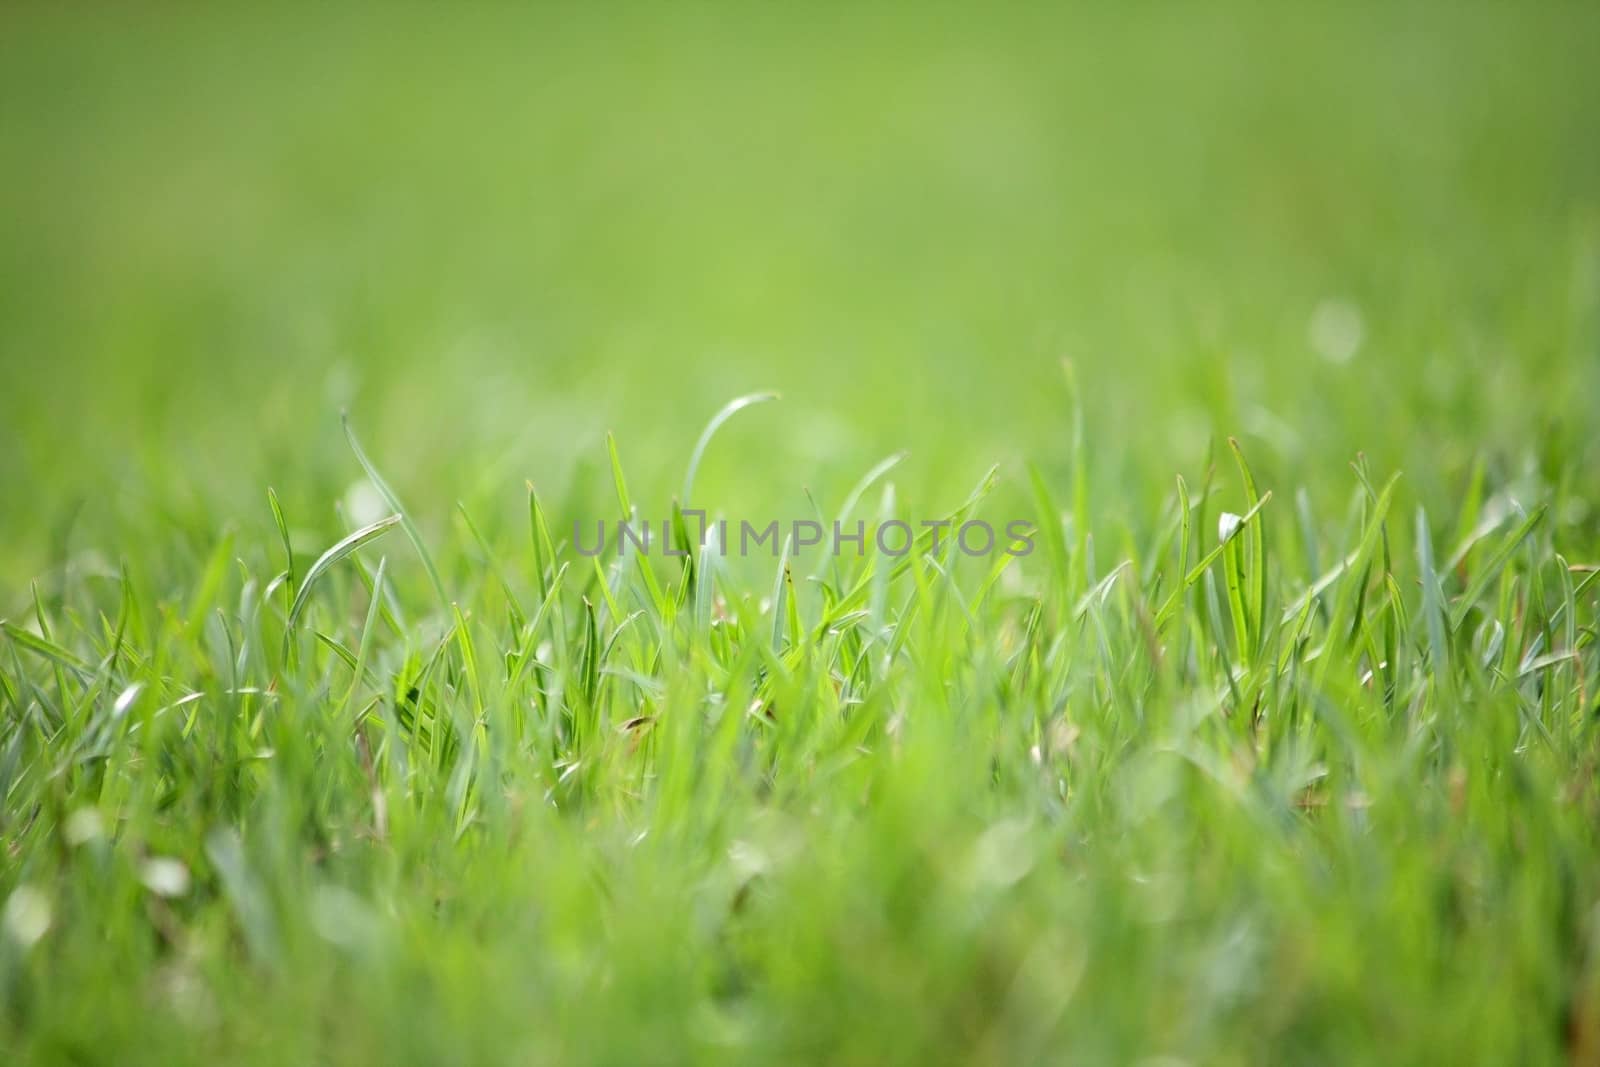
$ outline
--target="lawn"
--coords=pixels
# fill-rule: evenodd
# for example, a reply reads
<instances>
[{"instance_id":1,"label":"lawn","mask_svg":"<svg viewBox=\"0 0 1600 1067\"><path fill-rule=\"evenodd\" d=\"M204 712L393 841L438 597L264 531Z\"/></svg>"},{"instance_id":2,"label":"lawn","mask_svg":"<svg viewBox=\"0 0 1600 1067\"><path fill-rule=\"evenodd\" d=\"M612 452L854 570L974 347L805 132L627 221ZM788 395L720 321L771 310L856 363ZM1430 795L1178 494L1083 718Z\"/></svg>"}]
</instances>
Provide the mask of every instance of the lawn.
<instances>
[{"instance_id":1,"label":"lawn","mask_svg":"<svg viewBox=\"0 0 1600 1067\"><path fill-rule=\"evenodd\" d=\"M1600 9L1597 5L1214 5L649 6L359 11L19 3L0 11L0 1056L6 1064L1600 1063Z\"/></svg>"}]
</instances>

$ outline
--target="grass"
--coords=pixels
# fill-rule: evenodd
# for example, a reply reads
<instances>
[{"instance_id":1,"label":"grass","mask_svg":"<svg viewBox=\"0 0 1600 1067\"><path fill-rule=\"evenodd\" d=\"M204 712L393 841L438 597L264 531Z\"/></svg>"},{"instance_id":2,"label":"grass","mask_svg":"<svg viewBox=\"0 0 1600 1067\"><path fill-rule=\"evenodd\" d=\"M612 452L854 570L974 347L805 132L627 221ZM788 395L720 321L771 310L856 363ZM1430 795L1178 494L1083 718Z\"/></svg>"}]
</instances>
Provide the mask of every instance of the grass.
<instances>
[{"instance_id":1,"label":"grass","mask_svg":"<svg viewBox=\"0 0 1600 1067\"><path fill-rule=\"evenodd\" d=\"M707 8L490 15L7 10L0 18L0 370L0 903L0 1054L12 1063L1124 1062L1600 1062L1600 494L1600 170L1589 8L1276 10L1233 3L1209 10L754 12ZM1031 520L1031 555L820 553L581 556L572 528L633 514L657 522L692 504L729 519Z\"/></svg>"}]
</instances>

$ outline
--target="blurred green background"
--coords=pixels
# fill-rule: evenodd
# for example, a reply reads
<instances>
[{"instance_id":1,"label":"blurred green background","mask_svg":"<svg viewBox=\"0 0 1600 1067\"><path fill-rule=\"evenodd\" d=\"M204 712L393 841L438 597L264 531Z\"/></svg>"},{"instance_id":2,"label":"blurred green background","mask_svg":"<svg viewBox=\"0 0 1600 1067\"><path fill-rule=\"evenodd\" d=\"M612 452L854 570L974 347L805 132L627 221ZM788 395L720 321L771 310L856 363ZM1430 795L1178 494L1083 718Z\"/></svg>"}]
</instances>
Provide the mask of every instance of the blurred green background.
<instances>
[{"instance_id":1,"label":"blurred green background","mask_svg":"<svg viewBox=\"0 0 1600 1067\"><path fill-rule=\"evenodd\" d=\"M1217 434L1241 436L1266 485L1348 492L1358 450L1428 501L1449 501L1481 448L1499 476L1598 459L1597 295L1600 291L1600 5L1280 5L791 6L680 5L356 10L10 5L0 16L0 584L8 610L55 558L92 545L108 560L231 523L270 530L263 490L274 484L295 521L328 527L357 470L337 429L343 407L423 525L441 531L458 498L509 532L531 478L569 520L612 500L602 435L614 429L643 511L662 515L703 420L732 395L772 387L786 398L732 423L703 471L704 499L732 514L806 515L802 486L832 502L883 454L911 450L896 479L929 515L954 504L992 463L1008 475L1001 500L1022 501L1024 459L1060 474L1070 458L1070 409L1060 361L1078 368L1099 525L1145 521Z\"/></svg>"},{"instance_id":2,"label":"blurred green background","mask_svg":"<svg viewBox=\"0 0 1600 1067\"><path fill-rule=\"evenodd\" d=\"M348 1061L606 1060L686 1055L995 1060L1057 1046L1117 1063L1154 1051L1205 1060L1579 1058L1597 1046L1591 606L1572 585L1600 544L1600 3L1272 5L1231 0L1211 5L635 5L358 8L0 4L0 608L12 718L2 751L0 1030L42 1061L124 1055ZM612 430L643 515L663 517L705 420L740 393L782 391L719 432L696 482L697 503L758 522L833 513L864 471L899 449L897 515L939 518L998 463L987 519L1037 516L1025 467L1077 514L1067 360L1082 408L1096 565L1024 559L1004 579L976 628L921 588L899 616L882 672L835 641L795 641L795 693L747 706L744 674L767 646L772 560L708 569L694 609L663 624L576 608L605 573L573 570L553 647L502 614L505 602L537 603L524 480L536 482L557 533L617 512L604 435ZM1377 483L1405 471L1384 528L1382 571L1336 587L1329 619L1230 664L1216 582L1168 600L1175 474L1198 490L1210 449L1234 435L1273 502L1267 576L1243 640L1375 528L1347 523L1362 452ZM339 426L344 409L445 571L437 597L398 532L381 549L404 621L385 629L343 562L296 634L277 641L282 547L265 491L281 496L300 572L353 524L364 481ZM348 743L365 662L378 676L368 709L412 709L379 749ZM1092 628L1072 601L1123 558L1139 569ZM186 862L196 886L164 907L139 881L150 857ZM1245 497L1224 448L1216 498L1180 570ZM462 725L472 700L487 767L446 759L442 714ZM611 676L590 740L559 707L581 671L593 697ZM1513 501L1551 506L1531 540L1505 530ZM1491 534L1440 582L1434 569L1480 520ZM477 678L516 655L517 683L490 687L493 734ZM108 850L70 836L98 811ZM1165 601L1183 610L1164 632L1145 608ZM420 714L439 668L424 766ZM480 551L454 510L461 501L490 545ZM545 715L519 736L535 688Z\"/></svg>"}]
</instances>

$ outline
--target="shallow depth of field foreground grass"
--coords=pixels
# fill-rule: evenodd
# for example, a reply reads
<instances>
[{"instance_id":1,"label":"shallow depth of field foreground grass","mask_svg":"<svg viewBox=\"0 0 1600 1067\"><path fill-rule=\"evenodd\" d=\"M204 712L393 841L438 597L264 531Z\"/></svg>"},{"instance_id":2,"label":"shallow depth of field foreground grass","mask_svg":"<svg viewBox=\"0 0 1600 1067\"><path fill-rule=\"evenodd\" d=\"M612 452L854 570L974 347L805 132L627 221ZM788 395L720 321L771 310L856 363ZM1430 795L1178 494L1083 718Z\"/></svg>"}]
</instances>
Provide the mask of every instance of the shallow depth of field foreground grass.
<instances>
[{"instance_id":1,"label":"shallow depth of field foreground grass","mask_svg":"<svg viewBox=\"0 0 1600 1067\"><path fill-rule=\"evenodd\" d=\"M5 1063L461 1063L1600 1062L1600 125L1600 13L1593 5L1272 7L1233 3L1171 12L1142 7L742 11L710 6L481 14L5 9L0 27L0 1056ZM1032 521L1031 555L910 552L581 556L572 530L689 506L737 521Z\"/></svg>"}]
</instances>

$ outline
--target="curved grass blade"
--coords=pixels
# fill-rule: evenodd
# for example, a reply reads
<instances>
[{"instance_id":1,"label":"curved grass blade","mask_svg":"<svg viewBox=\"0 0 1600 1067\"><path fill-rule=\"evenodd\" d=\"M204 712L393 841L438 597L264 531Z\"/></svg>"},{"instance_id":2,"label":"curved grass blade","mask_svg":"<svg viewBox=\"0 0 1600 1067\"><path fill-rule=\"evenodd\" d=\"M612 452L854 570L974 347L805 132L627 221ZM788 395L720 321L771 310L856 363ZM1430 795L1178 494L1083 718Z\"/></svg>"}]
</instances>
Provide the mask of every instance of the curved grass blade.
<instances>
[{"instance_id":1,"label":"curved grass blade","mask_svg":"<svg viewBox=\"0 0 1600 1067\"><path fill-rule=\"evenodd\" d=\"M338 562L403 522L402 515L395 514L355 531L324 552L309 568L290 609L287 626L291 631L309 600L310 594L319 579Z\"/></svg>"},{"instance_id":2,"label":"curved grass blade","mask_svg":"<svg viewBox=\"0 0 1600 1067\"><path fill-rule=\"evenodd\" d=\"M356 653L332 636L322 631L314 631L314 637L337 656L353 673L353 683L359 680L359 660Z\"/></svg>"},{"instance_id":3,"label":"curved grass blade","mask_svg":"<svg viewBox=\"0 0 1600 1067\"><path fill-rule=\"evenodd\" d=\"M690 458L683 486L681 501L684 508L689 508L694 479L706 448L714 435L733 415L750 406L778 399L780 394L770 391L745 395L730 401L709 421L698 439Z\"/></svg>"},{"instance_id":4,"label":"curved grass blade","mask_svg":"<svg viewBox=\"0 0 1600 1067\"><path fill-rule=\"evenodd\" d=\"M268 498L274 521L283 545L286 559L285 577L285 591L292 604L296 582L296 576L292 546L287 523L275 490L268 487Z\"/></svg>"},{"instance_id":5,"label":"curved grass blade","mask_svg":"<svg viewBox=\"0 0 1600 1067\"><path fill-rule=\"evenodd\" d=\"M82 680L86 680L94 674L88 665L69 651L53 642L7 620L0 620L0 628L11 641L58 666L70 670Z\"/></svg>"},{"instance_id":6,"label":"curved grass blade","mask_svg":"<svg viewBox=\"0 0 1600 1067\"><path fill-rule=\"evenodd\" d=\"M448 607L450 601L438 571L421 537L419 530L392 489L379 473L362 448L353 431L347 413L343 413L340 418L348 442L357 460L373 485L393 511L420 558L431 582L442 603ZM309 585L310 571L306 578Z\"/></svg>"},{"instance_id":7,"label":"curved grass blade","mask_svg":"<svg viewBox=\"0 0 1600 1067\"><path fill-rule=\"evenodd\" d=\"M1449 622L1451 631L1459 631L1472 608L1504 568L1516 550L1541 522L1547 513L1548 504L1541 504L1531 512L1476 573L1452 612Z\"/></svg>"},{"instance_id":8,"label":"curved grass blade","mask_svg":"<svg viewBox=\"0 0 1600 1067\"><path fill-rule=\"evenodd\" d=\"M903 450L891 454L868 471L856 484L847 496L838 514L838 521L842 523L850 517L861 498L870 487L896 466L909 454Z\"/></svg>"}]
</instances>

